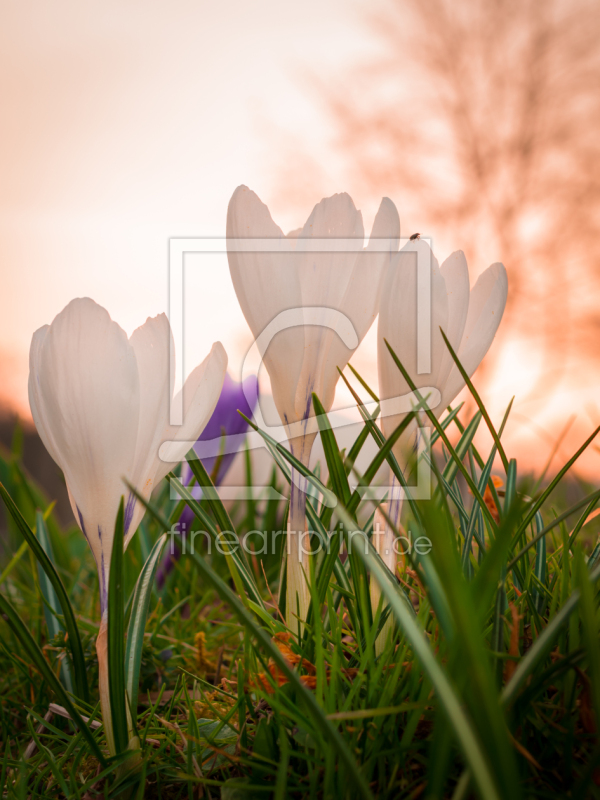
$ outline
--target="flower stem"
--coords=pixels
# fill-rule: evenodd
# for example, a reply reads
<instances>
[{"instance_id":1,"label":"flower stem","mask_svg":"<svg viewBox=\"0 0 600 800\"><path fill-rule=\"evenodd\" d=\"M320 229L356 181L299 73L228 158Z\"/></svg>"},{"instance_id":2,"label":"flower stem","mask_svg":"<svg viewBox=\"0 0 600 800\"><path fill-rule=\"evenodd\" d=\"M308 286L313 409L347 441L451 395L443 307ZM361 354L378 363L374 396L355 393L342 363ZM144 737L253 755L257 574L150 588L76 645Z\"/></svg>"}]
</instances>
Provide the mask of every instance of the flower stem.
<instances>
[{"instance_id":1,"label":"flower stem","mask_svg":"<svg viewBox=\"0 0 600 800\"><path fill-rule=\"evenodd\" d=\"M286 623L289 628L301 635L308 613L310 602L310 592L308 584L310 573L310 541L307 531L306 512L307 488L308 480L292 467L291 475L290 508L288 518L287 541ZM315 435L309 435L290 441L291 452L307 467Z\"/></svg>"},{"instance_id":2,"label":"flower stem","mask_svg":"<svg viewBox=\"0 0 600 800\"><path fill-rule=\"evenodd\" d=\"M98 635L96 642L96 650L98 659L99 673L99 691L103 725L110 755L115 756L116 752L113 729L109 687L108 646L108 615L106 611L103 614Z\"/></svg>"},{"instance_id":3,"label":"flower stem","mask_svg":"<svg viewBox=\"0 0 600 800\"><path fill-rule=\"evenodd\" d=\"M396 575L398 556L395 548L396 534L379 509L375 513L372 541L376 550L392 574ZM388 504L388 516L397 530L399 527L403 498L402 488L393 475L390 490L390 500ZM393 617L389 615L375 642L375 652L378 657L383 652L388 635L393 628ZM375 616L382 596L381 587L372 575L370 585L371 608ZM385 597L381 608L386 606Z\"/></svg>"},{"instance_id":4,"label":"flower stem","mask_svg":"<svg viewBox=\"0 0 600 800\"><path fill-rule=\"evenodd\" d=\"M308 552L306 530L306 488L307 482L305 478L292 469L292 478L287 535L288 554L287 567L286 619L288 627L292 630L297 630L301 635L303 628L303 623L306 619L310 600L310 594L307 582L309 575L309 560L310 556Z\"/></svg>"}]
</instances>

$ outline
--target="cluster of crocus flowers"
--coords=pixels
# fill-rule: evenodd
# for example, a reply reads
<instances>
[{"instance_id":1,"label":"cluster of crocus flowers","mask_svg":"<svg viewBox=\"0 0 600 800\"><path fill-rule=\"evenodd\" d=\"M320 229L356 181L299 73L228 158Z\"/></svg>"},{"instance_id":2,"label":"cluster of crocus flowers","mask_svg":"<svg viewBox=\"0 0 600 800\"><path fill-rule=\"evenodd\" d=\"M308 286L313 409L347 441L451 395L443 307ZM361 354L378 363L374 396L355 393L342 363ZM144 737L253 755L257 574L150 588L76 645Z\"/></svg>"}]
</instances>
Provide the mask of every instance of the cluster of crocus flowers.
<instances>
[{"instance_id":1,"label":"cluster of crocus flowers","mask_svg":"<svg viewBox=\"0 0 600 800\"><path fill-rule=\"evenodd\" d=\"M400 228L398 213L392 201L384 197L375 219L369 243L363 250L364 228L361 214L348 194L337 194L318 203L302 228L285 236L256 194L240 185L230 201L227 218L228 259L235 291L248 324L257 342L269 327L272 332L261 353L270 378L274 401L287 433L292 454L304 465L308 464L317 429L309 430L307 422L312 414L312 393L317 394L326 412L331 409L339 374L367 332L378 313L381 283L389 266L392 253L397 250ZM292 471L288 525L286 615L288 625L294 630L306 617L310 599L308 584L310 546L305 540L306 522L305 513L306 495L304 479ZM276 246L269 253L234 248L235 240L248 238L275 240ZM338 239L332 251L326 252L319 240Z\"/></svg>"},{"instance_id":2,"label":"cluster of crocus flowers","mask_svg":"<svg viewBox=\"0 0 600 800\"><path fill-rule=\"evenodd\" d=\"M464 381L443 339L442 329L470 377L487 353L502 317L507 295L507 278L503 264L495 264L483 273L471 291L466 260L462 252L453 253L440 267L425 241L415 238L397 253L400 230L398 214L392 202L385 197L378 212L368 247L358 253L346 246L348 240L364 238L363 220L349 196L341 193L318 203L303 228L285 237L260 199L244 185L236 190L230 202L227 221L228 251L231 276L242 310L257 342L271 329L261 353L270 378L275 403L288 435L291 453L307 466L316 431L307 425L312 411L311 398L314 391L328 412L331 408L338 376L379 312L378 351L380 394L383 401L405 397L412 392L390 355L385 339L396 352L416 386L437 390L437 403L432 408L438 417L464 387ZM309 567L308 550L300 545L305 529L305 484L292 473L288 531L287 624L295 630L294 617L305 619L309 601L307 582ZM431 326L431 366L428 372L419 372L417 356L417 256L425 260L430 273L429 311ZM393 528L399 526L402 490L392 477L388 507L391 527L380 512L376 520L385 534L373 540L391 571L396 571ZM229 246L236 240L250 238L277 240L277 247L263 253ZM401 422L407 412L389 414L382 418L383 433L388 437ZM342 241L336 253L322 252L315 240L332 237ZM402 463L402 448L416 429L416 422L394 449ZM344 324L336 324L335 312L351 323L352 336L345 337ZM379 587L372 585L372 601L377 607ZM387 247L372 248L376 239L387 240Z\"/></svg>"},{"instance_id":3,"label":"cluster of crocus flowers","mask_svg":"<svg viewBox=\"0 0 600 800\"><path fill-rule=\"evenodd\" d=\"M337 194L317 204L303 227L285 237L258 196L241 185L230 200L227 217L228 254L231 277L241 308L257 343L270 378L273 395L292 453L306 471L315 435L313 393L330 412L339 375L379 314L378 343L379 384L382 403L410 395L411 389L392 359L386 341L398 356L417 388L436 389L440 400L432 409L438 417L465 385L440 332L442 328L469 377L473 374L489 349L502 317L507 295L507 275L501 263L490 266L471 289L466 261L461 251L453 254L440 266L424 241L416 239L398 252L401 222L390 199L383 198L366 248L362 217L348 194ZM227 356L220 342L215 343L206 359L191 373L182 389L183 425L173 427L169 420L174 388L174 349L170 327L165 314L149 319L129 338L102 307L88 298L73 300L52 322L34 333L30 354L29 395L32 415L41 439L64 474L73 513L91 549L99 575L101 622L97 643L102 714L110 753L115 754L108 682L107 639L109 573L116 516L125 495L125 547L134 534L146 509L136 495L149 499L154 488L187 453L191 444L244 435L247 424L237 410L251 416L259 389L255 377L242 387L227 376ZM310 549L306 537L306 479L292 468L288 523L286 617L289 629L301 632L309 608ZM431 370L420 374L417 361L417 257L426 259L430 272ZM386 535L372 539L390 571L395 572L394 530L399 527L402 502L401 487L392 479L387 509L391 525L377 514ZM382 416L382 430L388 438L402 420L405 412ZM235 453L230 446L219 462L214 482L219 483ZM236 245L246 239L265 239L264 251ZM371 595L374 611L380 602L379 587L372 581ZM158 457L161 443L169 441L168 460ZM397 442L394 454L403 463L402 441ZM181 522L191 522L192 512L187 508ZM210 471L218 464L207 459L204 466ZM183 481L190 482L189 466L184 468ZM380 650L385 631L377 639ZM334 239L333 248L322 243ZM416 424L406 432L414 436Z\"/></svg>"},{"instance_id":4,"label":"cluster of crocus flowers","mask_svg":"<svg viewBox=\"0 0 600 800\"><path fill-rule=\"evenodd\" d=\"M108 686L107 657L107 592L115 522L121 499L125 494L125 543L131 539L146 509L126 487L125 480L148 500L153 489L186 454L190 442L197 439L212 415L220 393L228 362L224 348L217 342L205 360L190 374L183 388L184 423L180 426L170 426L169 416L174 384L173 346L169 322L164 314L149 319L129 337L110 317L106 310L88 298L74 300L49 324L37 330L33 337L30 354L29 396L32 415L43 443L63 471L74 516L89 544L97 566L100 586L101 624L97 642L103 719L110 751L114 752ZM158 457L159 447L164 440L170 441L169 464Z\"/></svg>"}]
</instances>

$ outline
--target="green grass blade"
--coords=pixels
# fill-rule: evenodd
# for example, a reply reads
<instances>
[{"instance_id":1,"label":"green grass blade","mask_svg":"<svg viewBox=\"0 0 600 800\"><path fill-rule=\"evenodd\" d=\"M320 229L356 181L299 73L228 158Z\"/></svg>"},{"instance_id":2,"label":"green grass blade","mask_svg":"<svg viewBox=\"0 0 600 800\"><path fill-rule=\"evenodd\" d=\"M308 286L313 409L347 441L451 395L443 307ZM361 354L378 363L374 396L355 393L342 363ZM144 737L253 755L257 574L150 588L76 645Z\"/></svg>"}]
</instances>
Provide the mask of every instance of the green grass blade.
<instances>
[{"instance_id":1,"label":"green grass blade","mask_svg":"<svg viewBox=\"0 0 600 800\"><path fill-rule=\"evenodd\" d=\"M323 502L329 506L335 506L337 501L334 493L330 490L301 462L291 454L291 452L261 429L251 420L238 410L238 412L249 425L296 470L307 479L310 484L316 488L319 493L323 496Z\"/></svg>"},{"instance_id":2,"label":"green grass blade","mask_svg":"<svg viewBox=\"0 0 600 800\"><path fill-rule=\"evenodd\" d=\"M167 478L178 493L193 512L203 523L225 557L232 578L239 594L246 602L246 596L264 609L264 602L246 560L241 557L245 554L233 527L219 532L200 504L193 496L189 489L182 484L177 477L171 473ZM228 536L233 536L234 540L230 541Z\"/></svg>"},{"instance_id":3,"label":"green grass blade","mask_svg":"<svg viewBox=\"0 0 600 800\"><path fill-rule=\"evenodd\" d=\"M108 652L109 690L116 752L121 753L126 750L128 743L128 731L126 707L124 657L124 639L125 635L124 616L123 575L124 533L124 502L122 497L116 521L111 557L108 592Z\"/></svg>"},{"instance_id":4,"label":"green grass blade","mask_svg":"<svg viewBox=\"0 0 600 800\"><path fill-rule=\"evenodd\" d=\"M547 552L546 539L543 535L538 541L536 547L536 556L534 568L534 575L543 587L546 583ZM539 613L542 614L546 601L545 594L534 588L532 595L534 602ZM535 523L537 534L543 529L543 521L540 513L538 512L535 518Z\"/></svg>"},{"instance_id":5,"label":"green grass blade","mask_svg":"<svg viewBox=\"0 0 600 800\"><path fill-rule=\"evenodd\" d=\"M502 704L510 704L515 698L519 690L533 672L539 663L547 657L555 643L557 637L573 612L577 607L580 600L580 592L575 590L533 643L518 663L511 679L504 687L501 697ZM593 585L600 577L600 564L596 564L590 573L589 580Z\"/></svg>"},{"instance_id":6,"label":"green grass blade","mask_svg":"<svg viewBox=\"0 0 600 800\"><path fill-rule=\"evenodd\" d=\"M60 607L60 602L52 584L47 575L38 562L38 575L40 588L44 601L44 614L50 640L64 630L57 617ZM39 510L36 514L36 536L49 559L54 562L51 543L43 515ZM74 691L70 659L62 660L61 673L66 689L70 692Z\"/></svg>"},{"instance_id":7,"label":"green grass blade","mask_svg":"<svg viewBox=\"0 0 600 800\"><path fill-rule=\"evenodd\" d=\"M28 546L27 542L22 542L22 543L17 551L13 556L0 575L0 585L7 579L14 568L22 558L24 554L27 550Z\"/></svg>"},{"instance_id":8,"label":"green grass blade","mask_svg":"<svg viewBox=\"0 0 600 800\"><path fill-rule=\"evenodd\" d=\"M600 490L585 497L574 504L564 512L554 518L553 521L539 531L517 554L508 566L510 570L528 550L536 545L539 540L544 537L566 519L582 507L588 505L574 530L574 534L579 531L600 498Z\"/></svg>"},{"instance_id":9,"label":"green grass blade","mask_svg":"<svg viewBox=\"0 0 600 800\"><path fill-rule=\"evenodd\" d=\"M214 515L218 525L221 531L230 531L234 533L235 529L228 513L215 488L213 483L202 462L196 455L193 449L187 454L187 461L198 484L201 487L203 499L207 502Z\"/></svg>"},{"instance_id":10,"label":"green grass blade","mask_svg":"<svg viewBox=\"0 0 600 800\"><path fill-rule=\"evenodd\" d=\"M478 412L470 421L455 448L457 456L462 460L466 455L476 433L482 418L481 412ZM458 469L455 461L449 461L446 465L442 473L445 480L450 484L455 480Z\"/></svg>"},{"instance_id":11,"label":"green grass blade","mask_svg":"<svg viewBox=\"0 0 600 800\"><path fill-rule=\"evenodd\" d=\"M440 327L440 331L453 360L465 382L479 409L493 438L502 461L505 471L508 471L509 462L499 437L492 423L488 413L480 397L468 375L464 369L457 355L452 347L443 330Z\"/></svg>"},{"instance_id":12,"label":"green grass blade","mask_svg":"<svg viewBox=\"0 0 600 800\"><path fill-rule=\"evenodd\" d=\"M166 532L157 541L151 551L139 575L134 591L131 616L129 621L125 654L125 688L132 711L132 717L136 713L138 702L139 680L143 642L145 629L155 575L167 538Z\"/></svg>"},{"instance_id":13,"label":"green grass blade","mask_svg":"<svg viewBox=\"0 0 600 800\"><path fill-rule=\"evenodd\" d=\"M361 530L355 530L353 538L353 546L371 574L377 581L398 623L411 645L414 652L435 688L438 699L443 706L449 719L466 761L479 788L480 796L486 800L500 800L501 796L484 753L481 748L478 736L446 674L436 659L426 636L414 616L407 607L405 598L399 592L390 575L389 571L371 546L367 536ZM337 511L345 525L352 526L352 519L343 508Z\"/></svg>"},{"instance_id":14,"label":"green grass blade","mask_svg":"<svg viewBox=\"0 0 600 800\"><path fill-rule=\"evenodd\" d=\"M94 755L103 766L107 763L92 733L73 704L69 695L55 675L28 629L10 602L0 594L0 611L33 664L66 709L86 740Z\"/></svg>"},{"instance_id":15,"label":"green grass blade","mask_svg":"<svg viewBox=\"0 0 600 800\"><path fill-rule=\"evenodd\" d=\"M582 550L578 546L575 556L575 568L580 597L580 615L583 632L583 642L587 657L588 665L588 675L590 682L593 706L596 720L600 720L600 644L598 627L597 606L595 599L595 591L589 576L589 572L586 566Z\"/></svg>"},{"instance_id":16,"label":"green grass blade","mask_svg":"<svg viewBox=\"0 0 600 800\"><path fill-rule=\"evenodd\" d=\"M348 777L362 797L371 799L372 795L367 782L356 762L355 758L335 727L319 705L313 693L305 688L298 675L272 641L270 637L255 621L253 617L240 600L199 555L194 554L195 561L204 578L211 584L219 595L229 606L247 630L257 641L263 649L285 675L300 697L316 728L324 739L329 742L336 751L347 772Z\"/></svg>"},{"instance_id":17,"label":"green grass blade","mask_svg":"<svg viewBox=\"0 0 600 800\"><path fill-rule=\"evenodd\" d=\"M81 639L73 610L64 586L54 566L4 486L0 482L0 494L19 531L28 544L55 591L62 611L72 656L76 693L83 701L88 702L90 698L84 654Z\"/></svg>"},{"instance_id":18,"label":"green grass blade","mask_svg":"<svg viewBox=\"0 0 600 800\"><path fill-rule=\"evenodd\" d=\"M444 430L431 410L425 407L424 411L433 426L438 432L440 437L464 478L469 488L479 504L493 531L495 531L497 526L481 495L464 465L452 446ZM386 345L395 363L413 392L421 403L425 402L410 376L387 341Z\"/></svg>"},{"instance_id":19,"label":"green grass blade","mask_svg":"<svg viewBox=\"0 0 600 800\"><path fill-rule=\"evenodd\" d=\"M335 435L331 426L325 410L316 394L312 394L314 408L316 413L323 447L331 481L335 492L339 500L346 505L350 499L351 493L344 464L341 458L339 449Z\"/></svg>"},{"instance_id":20,"label":"green grass blade","mask_svg":"<svg viewBox=\"0 0 600 800\"><path fill-rule=\"evenodd\" d=\"M534 518L537 511L539 511L543 504L572 466L588 447L600 431L599 425L590 436L569 460L563 468L559 471L555 477L533 505L525 516L521 524L515 534L513 542L517 542L519 538L525 531Z\"/></svg>"}]
</instances>

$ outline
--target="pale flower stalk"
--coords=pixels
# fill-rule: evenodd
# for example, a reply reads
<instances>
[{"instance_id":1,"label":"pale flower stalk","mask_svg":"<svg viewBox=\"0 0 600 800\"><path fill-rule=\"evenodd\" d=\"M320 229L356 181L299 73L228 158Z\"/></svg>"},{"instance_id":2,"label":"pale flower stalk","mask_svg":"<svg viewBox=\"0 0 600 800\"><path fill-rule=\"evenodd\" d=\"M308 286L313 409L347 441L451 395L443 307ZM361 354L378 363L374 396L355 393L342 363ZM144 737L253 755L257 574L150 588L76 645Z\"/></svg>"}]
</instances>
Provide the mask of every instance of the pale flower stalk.
<instances>
[{"instance_id":1,"label":"pale flower stalk","mask_svg":"<svg viewBox=\"0 0 600 800\"><path fill-rule=\"evenodd\" d=\"M196 440L209 420L219 396L227 367L227 356L220 342L214 344L209 355L189 376L183 388L184 425L170 426L169 413L174 384L173 342L169 323L164 313L148 320L129 337L110 317L107 311L89 298L72 300L51 324L40 328L33 336L30 352L29 396L32 415L42 442L63 472L74 516L92 551L99 575L101 622L97 643L101 707L110 754L115 750L108 686L107 646L107 591L115 522L121 498L125 494L125 546L131 540L146 509L126 487L125 479L147 500L155 487L185 455L191 441ZM163 441L177 442L169 448L169 462L159 459L158 450Z\"/></svg>"},{"instance_id":2,"label":"pale flower stalk","mask_svg":"<svg viewBox=\"0 0 600 800\"><path fill-rule=\"evenodd\" d=\"M439 391L441 400L432 410L438 418L465 386L465 382L454 362L439 329L443 330L467 374L471 377L489 350L502 318L507 298L508 286L506 270L501 263L495 263L483 272L471 290L466 259L462 250L453 253L440 265L425 241L417 239L409 242L395 257L383 284L378 323L378 369L380 393L383 409L387 399L408 394L411 390L395 364L384 340L388 342L409 374L417 388L432 387ZM431 296L428 300L431 316L431 372L419 374L417 368L417 315L423 311L417 307L417 255L420 263L429 265L431 281ZM403 491L396 479L391 479L389 515L397 530L400 522ZM394 536L388 530L385 536L378 537L381 557L392 572L396 570L397 556L391 544ZM410 426L405 437L395 444L394 453L401 466L406 466L405 449L417 430L416 423ZM387 439L407 414L382 415L382 430ZM372 580L371 595L374 610L379 603L380 587ZM375 646L380 653L388 633L383 630Z\"/></svg>"},{"instance_id":3,"label":"pale flower stalk","mask_svg":"<svg viewBox=\"0 0 600 800\"><path fill-rule=\"evenodd\" d=\"M327 412L331 409L339 374L377 316L382 279L397 248L400 233L399 218L394 204L386 197L382 200L367 247L357 251L356 242L364 242L364 228L361 214L348 194L337 194L317 204L302 229L285 236L256 194L240 185L230 201L227 219L228 254L231 276L241 308L256 341L263 342L262 356L269 375L275 404L288 436L291 452L304 466L308 466L316 430L307 426L312 413L312 392L317 395ZM306 480L292 470L288 535L286 615L289 627L300 631L307 614L310 598L307 582L310 567L306 529ZM235 246L236 241L245 238L275 239L276 247L267 252L251 252ZM334 252L322 252L311 240L338 238Z\"/></svg>"}]
</instances>

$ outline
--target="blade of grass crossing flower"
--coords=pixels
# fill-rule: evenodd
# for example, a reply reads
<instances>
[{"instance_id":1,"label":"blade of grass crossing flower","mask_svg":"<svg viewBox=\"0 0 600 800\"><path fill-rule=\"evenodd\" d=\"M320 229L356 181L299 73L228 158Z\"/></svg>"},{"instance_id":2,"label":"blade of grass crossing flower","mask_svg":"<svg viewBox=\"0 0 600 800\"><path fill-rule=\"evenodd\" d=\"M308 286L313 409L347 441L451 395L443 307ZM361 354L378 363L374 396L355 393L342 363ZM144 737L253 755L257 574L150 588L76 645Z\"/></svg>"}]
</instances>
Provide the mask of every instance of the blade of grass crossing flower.
<instances>
[{"instance_id":1,"label":"blade of grass crossing flower","mask_svg":"<svg viewBox=\"0 0 600 800\"><path fill-rule=\"evenodd\" d=\"M467 470L453 448L444 430L441 426L432 411L425 406L424 411L434 427L438 432L443 442L464 478L470 490L480 504L483 513L491 526L492 530L496 529L496 524L482 497ZM410 388L415 394L421 403L425 402L418 389L396 355L389 343L386 340L386 345L396 365L402 374Z\"/></svg>"},{"instance_id":2,"label":"blade of grass crossing flower","mask_svg":"<svg viewBox=\"0 0 600 800\"><path fill-rule=\"evenodd\" d=\"M330 476L335 493L340 502L348 506L351 495L350 488L335 436L332 429L325 411L317 396L313 392L313 401ZM370 606L365 595L367 581L367 577L361 562L357 560L350 551L349 555L355 588L358 594L362 622L364 628L370 621ZM311 607L317 595L322 602L326 588L323 578L326 572L320 571L320 589L312 593L311 600ZM338 558L339 545L330 549L329 555ZM316 619L311 612L310 619Z\"/></svg>"},{"instance_id":3,"label":"blade of grass crossing flower","mask_svg":"<svg viewBox=\"0 0 600 800\"><path fill-rule=\"evenodd\" d=\"M378 404L380 399L369 386L366 381L362 378L356 369L350 364L348 364L348 367L363 387L374 401ZM342 375L341 371L338 367L338 372Z\"/></svg>"},{"instance_id":4,"label":"blade of grass crossing flower","mask_svg":"<svg viewBox=\"0 0 600 800\"><path fill-rule=\"evenodd\" d=\"M367 782L354 757L334 725L327 718L312 692L306 689L300 680L298 675L271 640L265 631L259 626L240 600L197 553L194 557L197 565L204 578L211 584L217 593L229 606L250 634L256 639L260 646L275 663L279 670L285 674L289 682L301 698L304 706L314 725L315 729L324 740L329 742L336 751L346 771L346 779L351 779L355 788L362 797L371 799L372 795Z\"/></svg>"},{"instance_id":5,"label":"blade of grass crossing flower","mask_svg":"<svg viewBox=\"0 0 600 800\"><path fill-rule=\"evenodd\" d=\"M28 544L55 591L62 611L73 663L73 669L76 693L83 701L89 702L89 692L83 648L74 613L65 588L54 566L4 486L0 482L0 493L5 505L21 534Z\"/></svg>"},{"instance_id":6,"label":"blade of grass crossing flower","mask_svg":"<svg viewBox=\"0 0 600 800\"><path fill-rule=\"evenodd\" d=\"M274 446L275 442L266 434L255 428L260 435L263 436L270 453L277 464L288 485L291 483L291 473L280 452ZM315 532L320 538L323 543L327 543L328 536L322 520L317 513L311 504L307 503L306 510L306 514L311 526L311 530ZM349 587L348 579L336 553L334 561L334 570L340 585ZM285 529L287 518L287 509L282 524L282 528ZM281 578L285 582L285 571L283 568ZM281 596L281 582L279 593Z\"/></svg>"},{"instance_id":7,"label":"blade of grass crossing flower","mask_svg":"<svg viewBox=\"0 0 600 800\"><path fill-rule=\"evenodd\" d=\"M347 476L349 475L351 470L355 463L364 445L369 437L369 430L367 426L364 426L348 452L344 462L344 468ZM379 414L380 408L378 406L370 417L372 423L376 420Z\"/></svg>"},{"instance_id":8,"label":"blade of grass crossing flower","mask_svg":"<svg viewBox=\"0 0 600 800\"><path fill-rule=\"evenodd\" d=\"M51 581L38 562L38 575L40 588L44 601L44 614L50 640L65 630L57 618L60 607L60 603ZM36 514L36 536L48 558L54 563L53 553L50 540L43 514L39 510ZM60 673L66 689L73 694L73 682L70 662L68 658L62 660Z\"/></svg>"},{"instance_id":9,"label":"blade of grass crossing flower","mask_svg":"<svg viewBox=\"0 0 600 800\"><path fill-rule=\"evenodd\" d=\"M347 506L351 494L350 488L342 459L340 453L336 438L326 413L317 395L312 393L313 403L317 417L321 439L330 476L334 490L339 500Z\"/></svg>"},{"instance_id":10,"label":"blade of grass crossing flower","mask_svg":"<svg viewBox=\"0 0 600 800\"><path fill-rule=\"evenodd\" d=\"M424 631L419 627L419 623L407 608L405 599L399 592L390 575L389 571L373 548L364 532L356 530L354 536L356 551L378 583L398 623L434 687L438 698L445 710L466 762L470 767L481 796L485 800L499 800L502 796L496 780L490 769L487 757L481 748L480 741L463 707L463 703L456 693L446 673L436 659ZM352 525L352 520L344 509L339 509L340 516L345 525Z\"/></svg>"},{"instance_id":11,"label":"blade of grass crossing flower","mask_svg":"<svg viewBox=\"0 0 600 800\"><path fill-rule=\"evenodd\" d=\"M192 449L187 456L188 463L196 479L198 484L202 489L203 495L212 511L222 532L225 531L234 531L234 527L227 511L220 498L216 489L201 460L197 458L195 453Z\"/></svg>"},{"instance_id":12,"label":"blade of grass crossing flower","mask_svg":"<svg viewBox=\"0 0 600 800\"><path fill-rule=\"evenodd\" d=\"M449 411L449 413L445 417L440 420L440 425L445 431L447 428L455 419L460 412L464 405L462 401L459 405ZM439 438L439 435L437 431L433 431L431 438L431 444L434 445ZM464 429L461 433L464 433Z\"/></svg>"},{"instance_id":13,"label":"blade of grass crossing flower","mask_svg":"<svg viewBox=\"0 0 600 800\"><path fill-rule=\"evenodd\" d=\"M134 716L137 709L140 671L143 643L145 629L155 575L167 538L166 532L157 541L151 551L141 571L135 586L132 604L132 610L128 627L125 654L125 691Z\"/></svg>"},{"instance_id":14,"label":"blade of grass crossing flower","mask_svg":"<svg viewBox=\"0 0 600 800\"><path fill-rule=\"evenodd\" d=\"M234 528L219 532L198 501L192 495L188 488L183 485L176 476L171 473L168 478L174 488L197 517L202 521L211 537L217 544L220 552L224 554L231 575L237 590L241 597L251 599L257 604L264 608L264 603L251 571L246 561L240 556L240 543ZM232 536L234 541L229 541Z\"/></svg>"},{"instance_id":15,"label":"blade of grass crossing flower","mask_svg":"<svg viewBox=\"0 0 600 800\"><path fill-rule=\"evenodd\" d=\"M446 336L444 331L440 327L440 331L451 356L463 378L479 409L483 416L496 445L505 469L507 472L509 463L505 452L500 440L500 438L493 425L486 409L480 397L467 373L464 369L458 357Z\"/></svg>"},{"instance_id":16,"label":"blade of grass crossing flower","mask_svg":"<svg viewBox=\"0 0 600 800\"><path fill-rule=\"evenodd\" d=\"M128 726L126 708L124 639L125 634L124 617L123 574L124 509L124 502L122 497L116 521L111 557L108 592L108 669L109 691L114 739L117 754L126 750L128 743Z\"/></svg>"},{"instance_id":17,"label":"blade of grass crossing flower","mask_svg":"<svg viewBox=\"0 0 600 800\"><path fill-rule=\"evenodd\" d=\"M24 622L23 622L10 602L0 594L0 610L9 626L19 641L32 663L69 713L74 722L82 733L95 757L104 765L106 761L91 731L81 717L68 694L54 673Z\"/></svg>"},{"instance_id":18,"label":"blade of grass crossing flower","mask_svg":"<svg viewBox=\"0 0 600 800\"><path fill-rule=\"evenodd\" d=\"M329 490L313 473L309 468L304 465L297 459L282 445L263 431L251 420L239 410L237 411L247 423L279 454L312 484L319 492L323 497L323 501L326 505L335 506L336 500L334 493Z\"/></svg>"}]
</instances>

